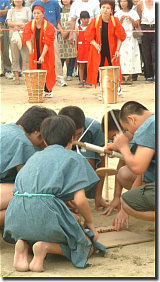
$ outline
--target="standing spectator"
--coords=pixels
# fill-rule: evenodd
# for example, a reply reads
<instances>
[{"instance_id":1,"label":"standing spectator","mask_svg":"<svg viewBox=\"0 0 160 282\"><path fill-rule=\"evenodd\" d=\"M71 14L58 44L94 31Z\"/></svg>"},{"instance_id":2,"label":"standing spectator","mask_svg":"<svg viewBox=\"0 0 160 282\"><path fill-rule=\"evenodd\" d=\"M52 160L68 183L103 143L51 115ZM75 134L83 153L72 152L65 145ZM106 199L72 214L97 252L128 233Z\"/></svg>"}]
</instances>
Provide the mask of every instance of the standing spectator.
<instances>
[{"instance_id":1,"label":"standing spectator","mask_svg":"<svg viewBox=\"0 0 160 282\"><path fill-rule=\"evenodd\" d=\"M75 43L76 47L77 59L77 63L79 63L79 77L80 81L79 86L80 88L84 87L84 83L83 81L84 75L84 71L85 67L88 62L89 51L90 47L90 43L88 43L85 37L84 30L85 32L86 28L88 25L90 17L89 13L86 11L82 11L80 14L80 18L78 22L79 22L78 30L76 34L76 41ZM85 83L86 88L87 87L91 87L92 86L88 83Z\"/></svg>"},{"instance_id":2,"label":"standing spectator","mask_svg":"<svg viewBox=\"0 0 160 282\"><path fill-rule=\"evenodd\" d=\"M35 19L26 24L24 28L23 39L23 44L27 46L29 51L29 68L32 69L38 69L47 70L46 81L44 92L44 96L47 98L52 98L53 96L51 93L54 85L56 81L55 76L55 70L54 49L55 29L52 24L47 21L44 17L44 9L40 6L34 6L33 9L33 18ZM34 61L38 61L39 63L40 64L35 64Z\"/></svg>"},{"instance_id":3,"label":"standing spectator","mask_svg":"<svg viewBox=\"0 0 160 282\"><path fill-rule=\"evenodd\" d=\"M132 0L119 0L120 8L120 10L116 12L114 16L119 18L120 21L126 32L127 36L125 40L122 44L120 52L120 61L122 73L124 75L128 75L128 81L127 81L122 84L131 84L132 82L132 74L139 73L141 73L141 67L140 52L138 43L137 39L133 37L133 33L132 31L134 28L139 26L139 19L140 19L136 11L135 12L132 8L133 5Z\"/></svg>"},{"instance_id":4,"label":"standing spectator","mask_svg":"<svg viewBox=\"0 0 160 282\"><path fill-rule=\"evenodd\" d=\"M143 62L143 67L144 75L146 78L145 69L144 56L142 50L142 42L141 37L139 37L137 38L138 42L140 51L141 59L141 67ZM132 8L133 10L137 11L137 4L138 4L140 0L132 0L133 5ZM133 74L132 77L132 81L137 81L138 75L139 74Z\"/></svg>"},{"instance_id":5,"label":"standing spectator","mask_svg":"<svg viewBox=\"0 0 160 282\"><path fill-rule=\"evenodd\" d=\"M2 72L1 76L4 76L9 79L13 78L12 74L11 73L11 63L9 57L9 35L8 30L1 30L0 33L0 40L1 48L0 48L2 56L1 65L3 65L3 74ZM0 0L0 29L4 29L8 28L8 25L6 23L6 16L8 11L11 7L10 6L10 1L8 0Z\"/></svg>"},{"instance_id":6,"label":"standing spectator","mask_svg":"<svg viewBox=\"0 0 160 282\"><path fill-rule=\"evenodd\" d=\"M76 26L76 22L78 26L78 20L80 17L81 10L82 11L88 11L90 16L90 18L92 18L96 17L100 15L100 11L99 0L75 0L75 1L71 7L70 14L71 21L70 24L70 30L74 30ZM70 32L69 38L70 42L73 42L73 32Z\"/></svg>"},{"instance_id":7,"label":"standing spectator","mask_svg":"<svg viewBox=\"0 0 160 282\"><path fill-rule=\"evenodd\" d=\"M101 0L101 16L98 17L92 20L88 26L85 32L85 37L86 35L87 41L91 43L87 71L87 82L92 84L97 85L97 81L98 73L99 66L120 66L119 58L119 54L122 42L126 38L126 34L118 18L113 17L114 5L114 1L108 0Z\"/></svg>"},{"instance_id":8,"label":"standing spectator","mask_svg":"<svg viewBox=\"0 0 160 282\"><path fill-rule=\"evenodd\" d=\"M31 18L31 11L29 7L24 7L26 1L22 0L14 0L13 3L13 8L8 11L7 18L7 22L9 27L12 28L23 29L25 25ZM21 49L16 43L11 41L14 32L17 32L12 30L11 30L9 36L10 34L10 42L12 61L12 71L14 72L15 80L15 84L18 85L20 84L19 76L19 72L21 71L19 63L20 55L21 53L23 64L23 70L24 70L28 69L29 65L28 52L28 50L26 46L22 46ZM21 32L18 33L21 34Z\"/></svg>"},{"instance_id":9,"label":"standing spectator","mask_svg":"<svg viewBox=\"0 0 160 282\"><path fill-rule=\"evenodd\" d=\"M120 10L119 1L117 0L115 0L115 7L114 11L116 12Z\"/></svg>"},{"instance_id":10,"label":"standing spectator","mask_svg":"<svg viewBox=\"0 0 160 282\"><path fill-rule=\"evenodd\" d=\"M60 8L59 4L57 0L37 0L33 3L32 8L37 5L41 5L43 2L43 7L45 12L45 16L46 20L50 22L57 30L62 30L62 28L60 22L60 17L61 19L60 12ZM66 86L67 86L67 84L64 79L63 72L62 64L60 58L59 51L59 47L57 39L57 35L56 34L54 42L55 58L55 66L56 78L58 81L58 85L63 87Z\"/></svg>"},{"instance_id":11,"label":"standing spectator","mask_svg":"<svg viewBox=\"0 0 160 282\"><path fill-rule=\"evenodd\" d=\"M25 5L26 7L30 7L30 9L32 5L35 0L25 0Z\"/></svg>"},{"instance_id":12,"label":"standing spectator","mask_svg":"<svg viewBox=\"0 0 160 282\"><path fill-rule=\"evenodd\" d=\"M143 33L142 40L142 48L144 56L144 59L146 71L146 83L154 81L155 71L155 33L153 32L146 32L148 33ZM155 28L155 0L142 0L138 3L137 7L137 11L140 17L141 21L141 29L144 30L148 30L153 31Z\"/></svg>"},{"instance_id":13,"label":"standing spectator","mask_svg":"<svg viewBox=\"0 0 160 282\"><path fill-rule=\"evenodd\" d=\"M69 31L67 33L66 30L69 30L70 27L70 20L69 15L70 9L72 2L72 0L61 0L62 9L61 16L61 22L62 28L66 31L62 34L64 35L60 34L58 39L60 56L62 64L63 67L65 61L66 61L67 69L67 79L68 81L72 80L72 75L76 58L75 49L75 44L70 44L69 41Z\"/></svg>"}]
</instances>

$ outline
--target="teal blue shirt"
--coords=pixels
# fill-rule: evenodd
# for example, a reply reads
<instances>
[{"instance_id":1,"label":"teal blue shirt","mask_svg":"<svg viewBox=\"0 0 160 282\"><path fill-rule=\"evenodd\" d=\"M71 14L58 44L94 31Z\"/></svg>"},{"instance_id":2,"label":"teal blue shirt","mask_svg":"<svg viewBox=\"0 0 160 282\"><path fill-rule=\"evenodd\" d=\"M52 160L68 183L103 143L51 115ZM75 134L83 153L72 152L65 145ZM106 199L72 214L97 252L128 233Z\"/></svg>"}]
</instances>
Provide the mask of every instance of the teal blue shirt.
<instances>
[{"instance_id":1,"label":"teal blue shirt","mask_svg":"<svg viewBox=\"0 0 160 282\"><path fill-rule=\"evenodd\" d=\"M135 145L140 146L147 147L152 149L155 150L155 115L153 114L137 129L132 140L132 144L134 143ZM155 156L154 156L149 166L143 175L143 181L147 183L150 183L155 181Z\"/></svg>"},{"instance_id":2,"label":"teal blue shirt","mask_svg":"<svg viewBox=\"0 0 160 282\"><path fill-rule=\"evenodd\" d=\"M92 188L99 180L97 175L86 159L74 152L59 145L52 145L47 147L43 150L35 153L18 173L16 178L14 191L15 195L10 202L5 215L5 225L3 235L3 239L8 242L13 243L20 239L22 239L32 244L38 241L51 242L55 242L59 244L65 256L77 267L85 267L87 262L88 256L92 245L102 251L103 255L105 252L105 247L99 243L92 240L92 243L87 240L83 227L76 220L69 209L64 202L64 200L72 200L76 192L83 189L87 190Z\"/></svg>"},{"instance_id":3,"label":"teal blue shirt","mask_svg":"<svg viewBox=\"0 0 160 282\"><path fill-rule=\"evenodd\" d=\"M36 152L35 148L31 142L26 136L24 131L16 124L14 123L10 123L12 124L1 124L0 127L0 157L1 155L0 162L0 182L3 182L9 170L13 169L12 176L11 174L9 180L6 179L5 183L6 182L14 182L15 177L17 173L15 169L16 166L25 164L28 159Z\"/></svg>"},{"instance_id":4,"label":"teal blue shirt","mask_svg":"<svg viewBox=\"0 0 160 282\"><path fill-rule=\"evenodd\" d=\"M83 142L91 143L91 144L99 146L104 146L105 142L104 134L101 128L101 124L97 121L95 120L89 129L84 136L80 141ZM81 152L84 157L88 159L95 159L96 161L96 168L100 162L100 158L98 153L88 150L85 151L87 152ZM90 118L85 118L85 125L84 132L88 127L92 122L94 120Z\"/></svg>"}]
</instances>

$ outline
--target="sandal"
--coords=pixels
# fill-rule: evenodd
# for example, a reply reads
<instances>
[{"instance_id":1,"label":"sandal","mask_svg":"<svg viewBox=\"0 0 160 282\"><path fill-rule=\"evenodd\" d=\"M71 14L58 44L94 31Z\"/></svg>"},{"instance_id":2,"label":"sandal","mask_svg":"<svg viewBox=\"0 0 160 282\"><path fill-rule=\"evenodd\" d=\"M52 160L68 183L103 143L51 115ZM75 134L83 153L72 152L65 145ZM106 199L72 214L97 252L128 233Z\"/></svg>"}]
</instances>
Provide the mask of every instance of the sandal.
<instances>
[{"instance_id":1,"label":"sandal","mask_svg":"<svg viewBox=\"0 0 160 282\"><path fill-rule=\"evenodd\" d=\"M79 88L83 88L84 87L84 83L82 82L81 82L77 85L79 85Z\"/></svg>"},{"instance_id":2,"label":"sandal","mask_svg":"<svg viewBox=\"0 0 160 282\"><path fill-rule=\"evenodd\" d=\"M93 85L89 83L85 83L85 87L87 88L91 88L92 86Z\"/></svg>"},{"instance_id":3,"label":"sandal","mask_svg":"<svg viewBox=\"0 0 160 282\"><path fill-rule=\"evenodd\" d=\"M20 85L20 80L19 79L15 79L15 85Z\"/></svg>"}]
</instances>

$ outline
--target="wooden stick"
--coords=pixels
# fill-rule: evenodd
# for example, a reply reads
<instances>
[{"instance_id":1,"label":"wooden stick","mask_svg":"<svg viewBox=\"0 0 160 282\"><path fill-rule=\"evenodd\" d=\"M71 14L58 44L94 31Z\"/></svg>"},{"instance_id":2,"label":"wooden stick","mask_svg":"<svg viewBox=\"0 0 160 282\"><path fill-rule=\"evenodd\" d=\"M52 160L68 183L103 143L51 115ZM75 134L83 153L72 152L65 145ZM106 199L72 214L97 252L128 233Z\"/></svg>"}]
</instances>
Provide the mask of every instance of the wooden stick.
<instances>
[{"instance_id":1,"label":"wooden stick","mask_svg":"<svg viewBox=\"0 0 160 282\"><path fill-rule=\"evenodd\" d=\"M107 150L105 149L104 151L104 147L99 146L95 145L85 142L73 141L73 145L77 145L77 146L85 148L86 150L90 150L95 152L100 153L108 154L108 158L109 157L111 158L116 157L120 159L124 160L123 155L121 153L114 151Z\"/></svg>"},{"instance_id":2,"label":"wooden stick","mask_svg":"<svg viewBox=\"0 0 160 282\"><path fill-rule=\"evenodd\" d=\"M107 86L107 76L104 76L102 83L102 87L104 90L103 94L104 104L104 125L105 141L105 147L107 147L108 143L108 108L107 110L108 105L108 101ZM108 175L106 175L105 178L104 183L105 199L108 200L109 200L108 182ZM106 153L105 158L105 168L108 168L108 156Z\"/></svg>"}]
</instances>

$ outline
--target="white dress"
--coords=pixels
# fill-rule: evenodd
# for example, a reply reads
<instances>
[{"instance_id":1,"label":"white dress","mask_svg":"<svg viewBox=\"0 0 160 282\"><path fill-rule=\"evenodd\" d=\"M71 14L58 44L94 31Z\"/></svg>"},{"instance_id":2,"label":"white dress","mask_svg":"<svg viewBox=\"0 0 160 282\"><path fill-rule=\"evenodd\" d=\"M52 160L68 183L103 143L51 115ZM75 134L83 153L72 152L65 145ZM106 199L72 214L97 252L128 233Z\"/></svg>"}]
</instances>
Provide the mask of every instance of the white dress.
<instances>
[{"instance_id":1,"label":"white dress","mask_svg":"<svg viewBox=\"0 0 160 282\"><path fill-rule=\"evenodd\" d=\"M120 60L121 70L122 74L131 74L142 73L141 68L140 51L137 39L133 37L133 32L132 34L133 26L131 22L131 21L125 18L122 23L122 25L124 28L126 32L127 36L125 40L122 43L120 50ZM135 21L139 20L139 16L137 12L131 9L129 12L124 12L121 10L117 11L114 16L119 18L119 21L123 15L128 16L129 16Z\"/></svg>"}]
</instances>

